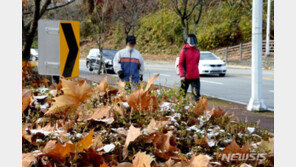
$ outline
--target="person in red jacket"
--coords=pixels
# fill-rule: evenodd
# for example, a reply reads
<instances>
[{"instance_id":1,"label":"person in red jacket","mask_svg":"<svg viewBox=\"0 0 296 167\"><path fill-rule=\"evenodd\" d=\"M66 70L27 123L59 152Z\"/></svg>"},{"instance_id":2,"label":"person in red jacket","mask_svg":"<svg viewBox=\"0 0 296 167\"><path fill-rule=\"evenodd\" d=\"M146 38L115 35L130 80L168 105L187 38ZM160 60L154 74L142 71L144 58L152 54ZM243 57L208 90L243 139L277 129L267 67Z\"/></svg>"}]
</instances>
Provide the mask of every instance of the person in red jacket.
<instances>
[{"instance_id":1,"label":"person in red jacket","mask_svg":"<svg viewBox=\"0 0 296 167\"><path fill-rule=\"evenodd\" d=\"M179 73L181 80L181 91L184 92L184 97L185 97L189 86L190 84L192 88L192 92L196 101L199 101L200 93L200 79L198 66L200 58L200 52L197 47L196 45L197 43L197 39L195 35L193 34L189 34L187 40L187 44L184 45L180 53L179 60L179 66L178 64L179 69Z\"/></svg>"}]
</instances>

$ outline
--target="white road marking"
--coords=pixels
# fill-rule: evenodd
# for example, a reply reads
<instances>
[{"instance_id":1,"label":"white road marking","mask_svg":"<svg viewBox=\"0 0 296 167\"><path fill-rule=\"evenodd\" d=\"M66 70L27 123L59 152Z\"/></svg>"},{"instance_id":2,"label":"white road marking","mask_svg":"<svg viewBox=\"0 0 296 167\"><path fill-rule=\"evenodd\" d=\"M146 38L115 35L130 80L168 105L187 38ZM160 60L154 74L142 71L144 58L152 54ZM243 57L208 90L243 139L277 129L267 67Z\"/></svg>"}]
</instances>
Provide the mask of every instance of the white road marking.
<instances>
[{"instance_id":1,"label":"white road marking","mask_svg":"<svg viewBox=\"0 0 296 167\"><path fill-rule=\"evenodd\" d=\"M274 90L269 90L269 92L274 93Z\"/></svg>"},{"instance_id":2,"label":"white road marking","mask_svg":"<svg viewBox=\"0 0 296 167\"><path fill-rule=\"evenodd\" d=\"M223 83L219 82L209 81L205 80L201 80L201 82L203 82L215 84L223 85Z\"/></svg>"}]
</instances>

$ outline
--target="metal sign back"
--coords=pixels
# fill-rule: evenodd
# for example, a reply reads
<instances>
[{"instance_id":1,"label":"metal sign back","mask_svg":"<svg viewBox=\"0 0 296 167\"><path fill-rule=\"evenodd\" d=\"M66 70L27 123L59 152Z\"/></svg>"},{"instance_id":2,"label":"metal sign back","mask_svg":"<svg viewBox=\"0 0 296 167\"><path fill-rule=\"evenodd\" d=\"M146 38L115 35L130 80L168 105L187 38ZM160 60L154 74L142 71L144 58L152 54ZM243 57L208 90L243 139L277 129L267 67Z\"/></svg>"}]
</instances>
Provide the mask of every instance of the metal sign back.
<instances>
[{"instance_id":1,"label":"metal sign back","mask_svg":"<svg viewBox=\"0 0 296 167\"><path fill-rule=\"evenodd\" d=\"M66 78L73 78L79 76L79 53L80 27L80 23L76 21L70 21L48 20L39 20L38 24L38 48L39 52L38 57L38 66L37 66L39 74L43 75L62 76Z\"/></svg>"},{"instance_id":2,"label":"metal sign back","mask_svg":"<svg viewBox=\"0 0 296 167\"><path fill-rule=\"evenodd\" d=\"M39 74L44 75L50 75L59 76L60 74L60 58L59 33L59 25L60 21L52 20L39 20L38 25L38 52L39 50L38 57L38 66L37 66Z\"/></svg>"}]
</instances>

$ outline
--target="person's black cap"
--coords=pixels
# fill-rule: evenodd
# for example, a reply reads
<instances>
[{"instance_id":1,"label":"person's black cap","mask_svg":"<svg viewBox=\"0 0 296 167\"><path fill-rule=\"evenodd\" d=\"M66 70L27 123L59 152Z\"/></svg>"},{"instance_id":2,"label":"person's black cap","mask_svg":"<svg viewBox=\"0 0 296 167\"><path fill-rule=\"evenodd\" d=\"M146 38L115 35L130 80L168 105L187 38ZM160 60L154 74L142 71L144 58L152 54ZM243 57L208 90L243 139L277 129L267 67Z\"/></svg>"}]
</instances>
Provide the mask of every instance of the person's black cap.
<instances>
[{"instance_id":1,"label":"person's black cap","mask_svg":"<svg viewBox=\"0 0 296 167\"><path fill-rule=\"evenodd\" d=\"M128 35L126 38L126 45L128 43L132 44L136 44L136 37L133 35Z\"/></svg>"},{"instance_id":2,"label":"person's black cap","mask_svg":"<svg viewBox=\"0 0 296 167\"><path fill-rule=\"evenodd\" d=\"M188 34L187 43L192 45L196 45L197 43L197 39L195 35L196 34Z\"/></svg>"}]
</instances>

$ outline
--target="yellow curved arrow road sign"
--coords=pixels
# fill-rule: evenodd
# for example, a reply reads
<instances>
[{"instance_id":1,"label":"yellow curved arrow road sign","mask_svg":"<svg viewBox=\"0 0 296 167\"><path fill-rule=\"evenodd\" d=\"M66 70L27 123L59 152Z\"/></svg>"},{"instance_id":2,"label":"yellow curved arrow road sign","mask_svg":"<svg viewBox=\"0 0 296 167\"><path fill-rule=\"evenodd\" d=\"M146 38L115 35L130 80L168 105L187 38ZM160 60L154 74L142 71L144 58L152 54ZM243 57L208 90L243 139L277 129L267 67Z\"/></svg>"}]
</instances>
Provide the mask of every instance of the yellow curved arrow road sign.
<instances>
[{"instance_id":1,"label":"yellow curved arrow road sign","mask_svg":"<svg viewBox=\"0 0 296 167\"><path fill-rule=\"evenodd\" d=\"M71 78L78 77L79 75L79 52L80 44L79 46L80 36L80 23L76 21L61 21L59 26L60 32L60 76L62 76L66 78Z\"/></svg>"}]
</instances>

